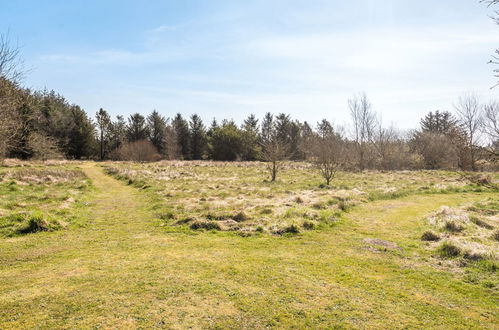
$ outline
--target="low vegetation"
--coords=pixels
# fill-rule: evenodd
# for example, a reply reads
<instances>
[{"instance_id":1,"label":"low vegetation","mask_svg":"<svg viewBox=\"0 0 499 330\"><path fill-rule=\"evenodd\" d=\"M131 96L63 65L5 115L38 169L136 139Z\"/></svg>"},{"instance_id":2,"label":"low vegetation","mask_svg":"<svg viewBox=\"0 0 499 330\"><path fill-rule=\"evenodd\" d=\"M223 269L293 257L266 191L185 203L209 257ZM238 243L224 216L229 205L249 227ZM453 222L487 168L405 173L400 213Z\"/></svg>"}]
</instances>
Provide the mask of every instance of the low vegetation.
<instances>
[{"instance_id":1,"label":"low vegetation","mask_svg":"<svg viewBox=\"0 0 499 330\"><path fill-rule=\"evenodd\" d=\"M446 266L455 271L459 271L465 267L469 276L473 277L476 282L479 278L490 287L497 287L499 282L495 273L499 267L499 243L496 237L499 226L499 199L495 197L480 200L470 205L452 208L444 206L428 218L428 223L432 229L425 232L421 239L428 242L427 249L431 251L435 251L435 255L447 260Z\"/></svg>"},{"instance_id":2,"label":"low vegetation","mask_svg":"<svg viewBox=\"0 0 499 330\"><path fill-rule=\"evenodd\" d=\"M455 192L495 191L494 188L482 187L453 172L408 171L390 172L367 172L363 173L341 172L337 173L334 182L328 186L322 184L321 174L314 166L307 163L286 162L282 164L280 179L274 184L265 164L255 162L251 163L201 162L164 161L157 163L142 164L134 163L110 163L105 166L107 172L115 177L141 189L147 189L154 196L156 211L169 230L179 230L183 228L232 231L246 235L265 232L278 235L309 230L317 227L334 225L338 218L354 206L376 200L393 199L416 194L450 193ZM451 230L459 231L458 225L450 221L447 225ZM492 180L496 182L499 178L495 173Z\"/></svg>"},{"instance_id":3,"label":"low vegetation","mask_svg":"<svg viewBox=\"0 0 499 330\"><path fill-rule=\"evenodd\" d=\"M264 163L187 162L171 161L151 164L127 163L104 163L107 176L99 165L91 163L13 163L1 168L2 210L2 233L0 237L0 322L5 328L36 327L42 324L51 328L135 327L250 328L287 327L348 327L375 328L404 326L408 327L489 328L496 323L497 263L493 253L483 253L497 248L497 191L477 185L452 172L338 172L330 186L325 186L317 167L304 163L284 162L277 181L271 183ZM447 221L459 222L464 228L457 232L444 229ZM84 225L64 227L61 220Z\"/></svg>"},{"instance_id":4,"label":"low vegetation","mask_svg":"<svg viewBox=\"0 0 499 330\"><path fill-rule=\"evenodd\" d=\"M0 236L15 236L44 231L51 231L64 228L77 218L78 210L83 207L82 200L91 187L90 182L83 172L67 162L37 163L13 162L7 162L4 167L0 167L0 216Z\"/></svg>"}]
</instances>

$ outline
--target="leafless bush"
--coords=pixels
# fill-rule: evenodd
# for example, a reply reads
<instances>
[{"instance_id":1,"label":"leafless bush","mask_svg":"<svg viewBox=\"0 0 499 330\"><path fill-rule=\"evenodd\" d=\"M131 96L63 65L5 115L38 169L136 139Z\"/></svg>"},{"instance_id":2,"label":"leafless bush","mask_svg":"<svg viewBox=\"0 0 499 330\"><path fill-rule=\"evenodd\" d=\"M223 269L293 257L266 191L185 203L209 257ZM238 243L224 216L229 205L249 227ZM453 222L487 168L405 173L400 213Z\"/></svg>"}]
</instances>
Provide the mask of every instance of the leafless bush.
<instances>
[{"instance_id":1,"label":"leafless bush","mask_svg":"<svg viewBox=\"0 0 499 330\"><path fill-rule=\"evenodd\" d=\"M116 155L119 160L129 161L146 162L158 161L161 157L158 153L156 149L152 144L152 143L146 140L141 140L139 141L133 142L125 144L118 149Z\"/></svg>"}]
</instances>

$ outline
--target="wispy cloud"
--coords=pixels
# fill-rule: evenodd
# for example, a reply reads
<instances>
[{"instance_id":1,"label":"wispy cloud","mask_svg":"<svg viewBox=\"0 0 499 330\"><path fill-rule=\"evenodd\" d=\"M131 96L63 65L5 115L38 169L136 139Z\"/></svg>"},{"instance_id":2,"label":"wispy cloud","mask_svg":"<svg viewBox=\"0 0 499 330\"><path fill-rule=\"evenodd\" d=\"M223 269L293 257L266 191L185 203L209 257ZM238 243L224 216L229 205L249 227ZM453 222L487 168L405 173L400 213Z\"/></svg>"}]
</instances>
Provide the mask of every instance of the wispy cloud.
<instances>
[{"instance_id":1,"label":"wispy cloud","mask_svg":"<svg viewBox=\"0 0 499 330\"><path fill-rule=\"evenodd\" d=\"M288 112L299 118L315 121L324 116L334 116L343 120L347 119L346 101L352 94L364 90L372 99L378 109L404 126L412 126L424 112L437 108L449 107L458 92L469 89L480 89L488 97L490 68L485 65L489 55L499 42L499 35L495 29L467 21L408 24L395 19L390 23L366 21L354 25L341 17L347 15L357 15L350 5L334 3L340 10L332 10L327 1L322 3L326 10L307 5L304 12L284 8L285 4L278 1L267 6L250 4L231 13L225 12L197 17L188 17L179 23L171 20L140 32L140 41L132 46L68 51L39 56L37 67L56 68L67 67L64 73L79 70L93 81L98 80L91 88L102 90L118 89L112 97L98 95L122 111L135 111L140 100L145 108L166 108L181 111L197 111L208 118L222 112L239 118L239 113ZM395 16L402 10L408 16L405 6L392 1L392 5L380 10L373 5L369 8L377 15L385 14L385 9ZM133 84L122 83L117 87L116 77L126 76ZM273 12L277 7L284 9L279 16ZM88 103L92 107L98 106L99 99Z\"/></svg>"}]
</instances>

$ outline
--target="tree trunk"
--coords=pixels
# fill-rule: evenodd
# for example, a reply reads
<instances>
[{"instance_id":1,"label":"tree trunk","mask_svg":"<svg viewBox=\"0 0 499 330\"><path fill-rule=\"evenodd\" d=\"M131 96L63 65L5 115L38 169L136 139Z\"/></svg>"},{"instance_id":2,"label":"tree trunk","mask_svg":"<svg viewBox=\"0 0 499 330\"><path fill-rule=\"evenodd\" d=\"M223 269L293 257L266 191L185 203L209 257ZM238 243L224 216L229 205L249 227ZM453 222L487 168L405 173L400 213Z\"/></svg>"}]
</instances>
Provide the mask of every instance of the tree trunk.
<instances>
[{"instance_id":1,"label":"tree trunk","mask_svg":"<svg viewBox=\"0 0 499 330\"><path fill-rule=\"evenodd\" d=\"M276 161L273 161L272 164L272 176L271 180L273 183L276 179L277 172L277 168Z\"/></svg>"}]
</instances>

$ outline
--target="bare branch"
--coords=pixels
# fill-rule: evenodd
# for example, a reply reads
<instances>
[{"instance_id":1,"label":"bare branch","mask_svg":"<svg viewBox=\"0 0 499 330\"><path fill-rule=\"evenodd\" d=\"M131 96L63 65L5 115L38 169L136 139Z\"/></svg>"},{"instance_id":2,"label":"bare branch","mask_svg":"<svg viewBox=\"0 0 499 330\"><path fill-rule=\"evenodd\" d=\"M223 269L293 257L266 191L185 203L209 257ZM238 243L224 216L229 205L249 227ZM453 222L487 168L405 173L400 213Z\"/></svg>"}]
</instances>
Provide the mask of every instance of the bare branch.
<instances>
[{"instance_id":1,"label":"bare branch","mask_svg":"<svg viewBox=\"0 0 499 330\"><path fill-rule=\"evenodd\" d=\"M4 34L0 34L0 77L14 82L18 82L25 76L26 71L24 67L24 63L20 57L20 48L17 44L15 45L11 42L10 37L8 33Z\"/></svg>"}]
</instances>

